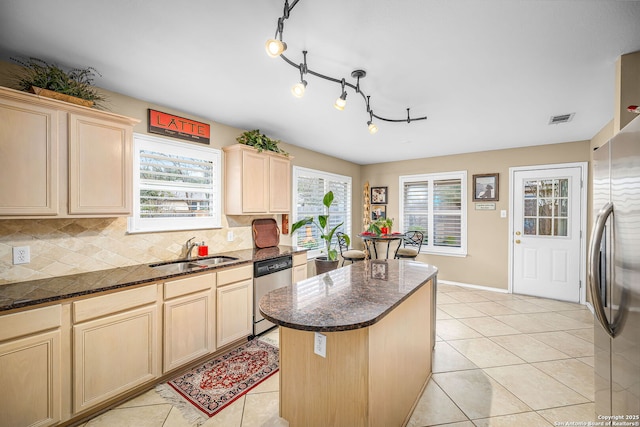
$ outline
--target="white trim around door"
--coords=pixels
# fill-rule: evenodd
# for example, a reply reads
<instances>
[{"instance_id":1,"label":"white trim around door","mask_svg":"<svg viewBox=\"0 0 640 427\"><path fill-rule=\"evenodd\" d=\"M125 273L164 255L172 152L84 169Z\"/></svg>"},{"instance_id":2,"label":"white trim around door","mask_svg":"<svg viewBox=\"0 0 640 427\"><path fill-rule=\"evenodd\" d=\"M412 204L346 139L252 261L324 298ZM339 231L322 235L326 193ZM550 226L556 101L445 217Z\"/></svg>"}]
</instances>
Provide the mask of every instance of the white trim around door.
<instances>
[{"instance_id":1,"label":"white trim around door","mask_svg":"<svg viewBox=\"0 0 640 427\"><path fill-rule=\"evenodd\" d=\"M586 273L587 205L588 173L588 162L576 162L572 163L555 164L513 167L509 169L509 180L510 196L509 207L510 211L509 220L508 283L508 289L509 293L513 293L514 289L514 243L517 239L516 232L521 230L516 230L515 205L517 199L520 199L515 192L522 190L519 188L515 189L515 177L518 172L542 172L552 171L555 169L578 168L581 182L580 190L579 217L580 240L579 269L579 302L584 305L586 301Z\"/></svg>"}]
</instances>

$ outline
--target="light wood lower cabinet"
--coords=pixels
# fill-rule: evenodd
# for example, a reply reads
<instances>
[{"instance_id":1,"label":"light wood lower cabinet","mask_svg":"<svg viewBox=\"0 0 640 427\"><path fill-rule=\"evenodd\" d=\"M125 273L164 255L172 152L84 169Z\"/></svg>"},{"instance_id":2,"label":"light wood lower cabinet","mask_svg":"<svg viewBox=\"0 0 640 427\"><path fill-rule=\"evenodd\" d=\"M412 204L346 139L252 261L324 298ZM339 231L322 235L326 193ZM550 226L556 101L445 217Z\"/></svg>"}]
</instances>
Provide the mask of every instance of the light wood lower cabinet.
<instances>
[{"instance_id":1,"label":"light wood lower cabinet","mask_svg":"<svg viewBox=\"0 0 640 427\"><path fill-rule=\"evenodd\" d=\"M217 345L220 347L247 336L253 334L253 265L241 267L224 271L218 272L217 303Z\"/></svg>"},{"instance_id":2,"label":"light wood lower cabinet","mask_svg":"<svg viewBox=\"0 0 640 427\"><path fill-rule=\"evenodd\" d=\"M307 278L307 252L302 253L294 254L292 258L293 263L292 276L292 282L295 283L299 281L303 280Z\"/></svg>"},{"instance_id":3,"label":"light wood lower cabinet","mask_svg":"<svg viewBox=\"0 0 640 427\"><path fill-rule=\"evenodd\" d=\"M73 350L73 380L74 390L73 407L74 413L78 413L125 392L134 387L153 380L159 376L159 361L160 351L158 335L158 319L157 286L151 285L140 288L74 302Z\"/></svg>"},{"instance_id":4,"label":"light wood lower cabinet","mask_svg":"<svg viewBox=\"0 0 640 427\"><path fill-rule=\"evenodd\" d=\"M215 351L215 295L216 273L205 274L167 282L164 285L164 333L163 372L165 373L200 357Z\"/></svg>"},{"instance_id":5,"label":"light wood lower cabinet","mask_svg":"<svg viewBox=\"0 0 640 427\"><path fill-rule=\"evenodd\" d=\"M61 306L57 305L4 316L0 317L0 387L1 391L0 406L0 426L48 426L57 424L61 419L62 394L61 389Z\"/></svg>"}]
</instances>

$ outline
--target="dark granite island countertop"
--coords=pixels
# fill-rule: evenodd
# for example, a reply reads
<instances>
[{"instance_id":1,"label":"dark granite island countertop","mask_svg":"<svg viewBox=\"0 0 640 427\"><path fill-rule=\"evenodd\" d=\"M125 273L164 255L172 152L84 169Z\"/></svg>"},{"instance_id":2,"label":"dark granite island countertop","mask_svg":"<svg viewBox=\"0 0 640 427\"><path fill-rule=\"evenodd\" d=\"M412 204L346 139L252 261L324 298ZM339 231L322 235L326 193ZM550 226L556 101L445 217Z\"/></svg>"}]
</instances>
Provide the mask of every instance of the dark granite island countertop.
<instances>
[{"instance_id":1,"label":"dark granite island countertop","mask_svg":"<svg viewBox=\"0 0 640 427\"><path fill-rule=\"evenodd\" d=\"M437 267L419 262L404 260L390 260L382 261L375 260L366 262L358 262L322 275L315 276L288 287L277 289L264 296L259 303L261 313L269 320L276 324L293 329L322 332L342 331L367 327L376 323L389 313L419 288L437 275Z\"/></svg>"}]
</instances>

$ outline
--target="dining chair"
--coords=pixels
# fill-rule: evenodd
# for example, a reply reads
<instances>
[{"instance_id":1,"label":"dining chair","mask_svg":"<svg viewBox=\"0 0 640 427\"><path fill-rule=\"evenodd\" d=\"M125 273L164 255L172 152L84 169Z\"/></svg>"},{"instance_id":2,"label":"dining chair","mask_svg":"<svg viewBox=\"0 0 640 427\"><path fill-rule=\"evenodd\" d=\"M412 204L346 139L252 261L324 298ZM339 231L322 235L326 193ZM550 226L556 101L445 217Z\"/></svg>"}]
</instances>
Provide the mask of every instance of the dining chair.
<instances>
[{"instance_id":1,"label":"dining chair","mask_svg":"<svg viewBox=\"0 0 640 427\"><path fill-rule=\"evenodd\" d=\"M345 260L351 261L353 263L357 261L361 261L365 259L365 253L360 250L355 250L353 249L349 250L347 240L345 234L341 232L337 232L336 235L340 252L341 257L343 258L341 266L345 265L344 264Z\"/></svg>"},{"instance_id":2,"label":"dining chair","mask_svg":"<svg viewBox=\"0 0 640 427\"><path fill-rule=\"evenodd\" d=\"M394 258L398 259L402 258L415 259L419 252L422 245L424 234L419 231L410 231L405 233L405 237L402 245L400 245L396 251Z\"/></svg>"}]
</instances>

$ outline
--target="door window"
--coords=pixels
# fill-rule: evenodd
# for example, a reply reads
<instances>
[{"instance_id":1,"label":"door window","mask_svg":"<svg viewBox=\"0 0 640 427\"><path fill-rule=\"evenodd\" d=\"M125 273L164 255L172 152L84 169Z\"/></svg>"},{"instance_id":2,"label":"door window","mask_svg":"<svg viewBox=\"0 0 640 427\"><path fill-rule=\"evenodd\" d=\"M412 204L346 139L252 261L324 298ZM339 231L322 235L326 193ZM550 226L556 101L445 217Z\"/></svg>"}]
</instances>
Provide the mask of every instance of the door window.
<instances>
[{"instance_id":1,"label":"door window","mask_svg":"<svg viewBox=\"0 0 640 427\"><path fill-rule=\"evenodd\" d=\"M546 236L567 237L569 225L569 178L555 178L553 179L543 179L525 180L523 188L523 230L525 235L536 236Z\"/></svg>"}]
</instances>

